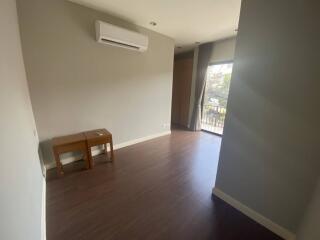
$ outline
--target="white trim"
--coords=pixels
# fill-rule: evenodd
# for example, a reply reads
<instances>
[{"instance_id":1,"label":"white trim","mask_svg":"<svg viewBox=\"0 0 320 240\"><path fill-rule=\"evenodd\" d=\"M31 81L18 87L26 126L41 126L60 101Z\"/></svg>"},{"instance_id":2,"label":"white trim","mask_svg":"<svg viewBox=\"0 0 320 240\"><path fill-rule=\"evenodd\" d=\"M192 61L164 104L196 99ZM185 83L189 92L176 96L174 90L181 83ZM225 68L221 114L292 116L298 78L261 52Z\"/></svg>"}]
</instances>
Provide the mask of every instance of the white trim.
<instances>
[{"instance_id":1,"label":"white trim","mask_svg":"<svg viewBox=\"0 0 320 240\"><path fill-rule=\"evenodd\" d=\"M170 129L169 131L167 131L151 135L148 136L135 139L129 141L114 145L114 150L115 150L129 146L146 141L163 136L172 134L171 133ZM81 160L81 156L70 156L72 157L68 157L61 160L61 162L63 165L71 163L76 161ZM47 171L48 170L56 167L56 163L55 162L51 162L45 165ZM92 155L95 156L102 153L102 151L98 149L96 149L92 151Z\"/></svg>"},{"instance_id":2,"label":"white trim","mask_svg":"<svg viewBox=\"0 0 320 240\"><path fill-rule=\"evenodd\" d=\"M42 205L41 222L41 238L42 240L46 240L46 183L45 179L43 179L42 194Z\"/></svg>"},{"instance_id":3,"label":"white trim","mask_svg":"<svg viewBox=\"0 0 320 240\"><path fill-rule=\"evenodd\" d=\"M219 189L215 187L212 192L216 196L227 203L241 212L247 216L260 224L268 229L286 240L295 240L296 238L295 234L267 218L262 215L254 210L248 207L242 203L235 199L230 196Z\"/></svg>"},{"instance_id":4,"label":"white trim","mask_svg":"<svg viewBox=\"0 0 320 240\"><path fill-rule=\"evenodd\" d=\"M118 149L133 145L139 143L150 140L160 137L168 135L172 134L171 133L170 129L169 131L167 131L151 135L144 137L140 137L142 138L135 139L125 142L118 144L117 143L114 147L115 150Z\"/></svg>"}]
</instances>

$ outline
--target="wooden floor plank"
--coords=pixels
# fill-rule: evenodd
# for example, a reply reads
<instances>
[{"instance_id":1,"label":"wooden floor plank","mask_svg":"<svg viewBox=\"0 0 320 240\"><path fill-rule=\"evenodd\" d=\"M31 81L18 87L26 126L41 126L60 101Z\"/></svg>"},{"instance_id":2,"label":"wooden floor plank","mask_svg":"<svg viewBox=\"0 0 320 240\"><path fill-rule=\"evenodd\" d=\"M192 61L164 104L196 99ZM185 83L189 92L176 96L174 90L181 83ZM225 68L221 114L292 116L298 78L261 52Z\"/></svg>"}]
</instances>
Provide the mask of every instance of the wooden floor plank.
<instances>
[{"instance_id":1,"label":"wooden floor plank","mask_svg":"<svg viewBox=\"0 0 320 240\"><path fill-rule=\"evenodd\" d=\"M222 201L211 195L217 169L221 138L212 134L201 132L190 132L175 128L170 136L166 136L117 150L115 154L116 159L114 163L105 163L102 158L98 159L94 169L87 171L83 170L85 164L81 161L65 166L65 176L61 178L56 177L55 169L48 171L47 192L47 240L65 240L148 239L172 239L179 240L198 239L233 240L237 239L256 240L279 240L280 238Z\"/></svg>"}]
</instances>

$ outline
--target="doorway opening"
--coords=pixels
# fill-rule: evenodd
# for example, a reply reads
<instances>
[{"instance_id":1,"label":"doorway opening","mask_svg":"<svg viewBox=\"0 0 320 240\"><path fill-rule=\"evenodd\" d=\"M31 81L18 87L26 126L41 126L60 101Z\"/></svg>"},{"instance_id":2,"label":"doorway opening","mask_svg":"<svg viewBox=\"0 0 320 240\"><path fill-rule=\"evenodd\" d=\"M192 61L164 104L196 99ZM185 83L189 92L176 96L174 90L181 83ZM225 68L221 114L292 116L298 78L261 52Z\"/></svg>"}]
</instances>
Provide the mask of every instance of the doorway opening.
<instances>
[{"instance_id":1,"label":"doorway opening","mask_svg":"<svg viewBox=\"0 0 320 240\"><path fill-rule=\"evenodd\" d=\"M214 133L219 135L223 135L224 124L227 108L227 104L229 92L231 76L232 74L233 65L232 61L227 63L213 64L208 67L206 79L206 83L203 101L202 113L202 117L201 124L202 130Z\"/></svg>"}]
</instances>

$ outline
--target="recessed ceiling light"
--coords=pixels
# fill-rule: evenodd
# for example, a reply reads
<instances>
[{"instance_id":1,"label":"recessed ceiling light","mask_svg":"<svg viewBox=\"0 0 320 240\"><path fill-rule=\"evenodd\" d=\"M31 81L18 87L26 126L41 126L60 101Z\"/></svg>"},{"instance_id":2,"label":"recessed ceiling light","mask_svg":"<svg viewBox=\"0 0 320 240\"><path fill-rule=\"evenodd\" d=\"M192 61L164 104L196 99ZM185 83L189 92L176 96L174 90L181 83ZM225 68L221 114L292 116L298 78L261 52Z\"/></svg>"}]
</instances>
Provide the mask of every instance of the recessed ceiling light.
<instances>
[{"instance_id":1,"label":"recessed ceiling light","mask_svg":"<svg viewBox=\"0 0 320 240\"><path fill-rule=\"evenodd\" d=\"M150 25L155 26L157 25L157 23L153 21L152 22L151 20Z\"/></svg>"}]
</instances>

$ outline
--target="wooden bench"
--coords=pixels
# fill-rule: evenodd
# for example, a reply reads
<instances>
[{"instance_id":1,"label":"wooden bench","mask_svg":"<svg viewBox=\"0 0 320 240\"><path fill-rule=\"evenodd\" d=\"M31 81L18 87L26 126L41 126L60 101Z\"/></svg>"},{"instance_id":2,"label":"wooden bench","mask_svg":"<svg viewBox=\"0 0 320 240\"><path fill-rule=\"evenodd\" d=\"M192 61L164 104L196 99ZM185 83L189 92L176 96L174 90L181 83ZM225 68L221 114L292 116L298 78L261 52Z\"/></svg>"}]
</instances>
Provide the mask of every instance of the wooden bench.
<instances>
[{"instance_id":1,"label":"wooden bench","mask_svg":"<svg viewBox=\"0 0 320 240\"><path fill-rule=\"evenodd\" d=\"M64 153L71 152L79 152L83 153L83 158L86 164L86 169L93 168L94 164L91 151L91 147L99 145L103 145L106 156L108 157L107 144L111 145L110 146L110 160L113 161L114 159L113 145L112 134L105 129L98 129L94 130L88 131L85 132L71 135L53 138L52 142L54 155L56 163L58 175L64 175L63 167L61 163L60 155Z\"/></svg>"},{"instance_id":2,"label":"wooden bench","mask_svg":"<svg viewBox=\"0 0 320 240\"><path fill-rule=\"evenodd\" d=\"M97 129L95 130L84 132L84 134L86 138L87 143L89 160L90 163L90 167L93 167L94 164L92 156L91 147L99 145L103 145L104 146L104 150L107 157L108 158L107 144L111 145L110 146L110 160L112 161L114 160L113 145L112 134L108 131L105 129Z\"/></svg>"},{"instance_id":3,"label":"wooden bench","mask_svg":"<svg viewBox=\"0 0 320 240\"><path fill-rule=\"evenodd\" d=\"M82 133L78 133L80 134L76 134L65 136L53 138L52 142L54 155L57 167L57 171L60 176L64 174L63 167L60 160L60 155L64 153L70 152L74 152L78 151L83 153L83 159L85 160L86 164L86 168L88 169L90 168L90 164L88 155L86 138L84 134Z\"/></svg>"}]
</instances>

